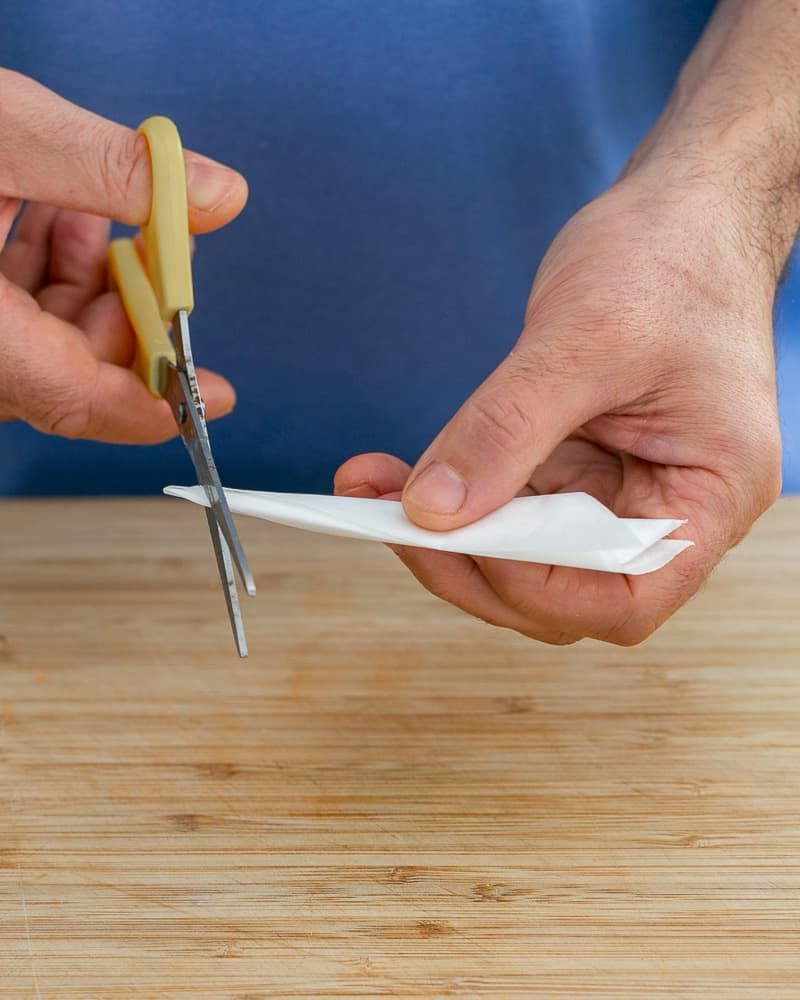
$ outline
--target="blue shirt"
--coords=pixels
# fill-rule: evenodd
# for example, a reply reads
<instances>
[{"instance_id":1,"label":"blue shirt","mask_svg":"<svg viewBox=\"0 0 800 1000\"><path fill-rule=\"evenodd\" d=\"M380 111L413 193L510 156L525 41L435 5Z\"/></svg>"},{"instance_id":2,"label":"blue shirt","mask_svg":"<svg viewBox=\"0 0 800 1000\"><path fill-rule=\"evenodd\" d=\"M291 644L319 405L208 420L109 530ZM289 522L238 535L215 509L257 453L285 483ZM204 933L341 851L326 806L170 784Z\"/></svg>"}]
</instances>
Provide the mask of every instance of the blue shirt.
<instances>
[{"instance_id":1,"label":"blue shirt","mask_svg":"<svg viewBox=\"0 0 800 1000\"><path fill-rule=\"evenodd\" d=\"M713 5L711 0L280 0L108 3L97 0L42 0L8 7L0 36L0 64L25 72L86 107L131 125L156 112L176 119L186 145L231 163L248 176L252 196L243 216L226 230L200 239L195 263L196 309L191 321L196 358L232 377L240 396L236 412L211 426L214 449L225 483L248 488L328 491L337 464L364 449L391 451L411 461L508 350L518 334L532 276L551 239L574 211L608 185L659 112ZM188 459L177 442L154 448L118 447L48 438L20 425L0 426L0 494L154 492L168 482L193 480ZM800 343L786 334L800 319L800 276L794 274L782 298L779 349L787 392L782 412L786 429L800 414ZM800 488L800 449L787 432L787 486Z\"/></svg>"}]
</instances>

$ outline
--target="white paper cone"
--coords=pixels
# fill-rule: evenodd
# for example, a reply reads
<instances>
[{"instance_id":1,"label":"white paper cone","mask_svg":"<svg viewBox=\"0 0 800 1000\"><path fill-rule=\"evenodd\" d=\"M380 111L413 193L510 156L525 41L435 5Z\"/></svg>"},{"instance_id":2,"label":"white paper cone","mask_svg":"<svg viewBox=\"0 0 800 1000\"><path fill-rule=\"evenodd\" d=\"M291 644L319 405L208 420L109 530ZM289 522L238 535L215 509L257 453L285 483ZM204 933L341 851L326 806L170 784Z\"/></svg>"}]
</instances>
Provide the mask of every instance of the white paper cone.
<instances>
[{"instance_id":1,"label":"white paper cone","mask_svg":"<svg viewBox=\"0 0 800 1000\"><path fill-rule=\"evenodd\" d=\"M408 520L399 501L317 495L225 490L231 511L298 528L335 535L474 555L639 575L661 568L694 542L664 539L686 521L674 519L621 519L585 492L516 498L475 523L443 533L420 528ZM163 492L208 507L204 488L169 486Z\"/></svg>"}]
</instances>

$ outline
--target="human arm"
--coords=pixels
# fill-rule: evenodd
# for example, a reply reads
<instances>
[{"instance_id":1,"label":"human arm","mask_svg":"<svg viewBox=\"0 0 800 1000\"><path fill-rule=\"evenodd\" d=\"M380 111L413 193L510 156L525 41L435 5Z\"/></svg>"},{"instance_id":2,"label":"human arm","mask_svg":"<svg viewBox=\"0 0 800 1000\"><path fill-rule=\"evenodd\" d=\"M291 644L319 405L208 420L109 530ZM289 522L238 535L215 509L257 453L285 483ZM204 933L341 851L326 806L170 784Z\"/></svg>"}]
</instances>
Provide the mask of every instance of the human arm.
<instances>
[{"instance_id":1,"label":"human arm","mask_svg":"<svg viewBox=\"0 0 800 1000\"><path fill-rule=\"evenodd\" d=\"M391 455L354 457L337 472L336 492L372 496L402 496L408 516L424 527L443 530L469 523L520 493L586 490L623 516L682 516L690 521L681 534L698 543L660 572L639 578L406 549L397 553L429 590L480 618L550 642L566 644L587 635L627 645L644 639L695 592L725 552L742 538L780 490L780 451L772 338L772 309L777 284L800 222L800 12L790 0L723 0L682 72L668 105L614 186L568 221L541 263L531 292L522 333L512 353L469 399L411 469Z\"/></svg>"}]
</instances>

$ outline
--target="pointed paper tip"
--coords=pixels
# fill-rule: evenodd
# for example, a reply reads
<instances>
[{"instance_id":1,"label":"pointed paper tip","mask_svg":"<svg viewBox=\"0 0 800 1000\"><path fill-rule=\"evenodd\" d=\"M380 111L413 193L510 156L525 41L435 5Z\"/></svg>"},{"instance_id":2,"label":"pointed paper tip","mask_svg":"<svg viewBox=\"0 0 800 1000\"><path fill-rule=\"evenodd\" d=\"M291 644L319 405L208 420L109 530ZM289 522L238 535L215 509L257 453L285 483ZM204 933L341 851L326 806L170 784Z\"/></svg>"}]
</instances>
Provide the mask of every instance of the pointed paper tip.
<instances>
[{"instance_id":1,"label":"pointed paper tip","mask_svg":"<svg viewBox=\"0 0 800 1000\"><path fill-rule=\"evenodd\" d=\"M198 491L203 489L198 486L188 486L170 485L163 488L163 493L166 495L195 502L199 501Z\"/></svg>"}]
</instances>

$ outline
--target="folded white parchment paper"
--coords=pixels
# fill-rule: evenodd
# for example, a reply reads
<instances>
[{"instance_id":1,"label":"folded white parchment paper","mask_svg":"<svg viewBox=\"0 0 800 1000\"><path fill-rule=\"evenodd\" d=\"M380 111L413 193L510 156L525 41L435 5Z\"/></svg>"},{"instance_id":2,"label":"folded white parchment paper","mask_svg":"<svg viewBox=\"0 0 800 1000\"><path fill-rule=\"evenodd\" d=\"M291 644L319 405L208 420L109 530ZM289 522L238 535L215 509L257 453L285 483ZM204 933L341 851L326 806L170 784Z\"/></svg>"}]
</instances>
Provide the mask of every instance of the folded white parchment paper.
<instances>
[{"instance_id":1,"label":"folded white parchment paper","mask_svg":"<svg viewBox=\"0 0 800 1000\"><path fill-rule=\"evenodd\" d=\"M570 493L516 498L471 525L445 532L431 531L416 526L407 518L399 501L306 494L224 490L232 512L321 533L474 555L639 575L660 569L693 542L665 538L686 521L675 519L644 519L620 518L586 493ZM208 501L203 487L168 486L163 492L208 507Z\"/></svg>"}]
</instances>

